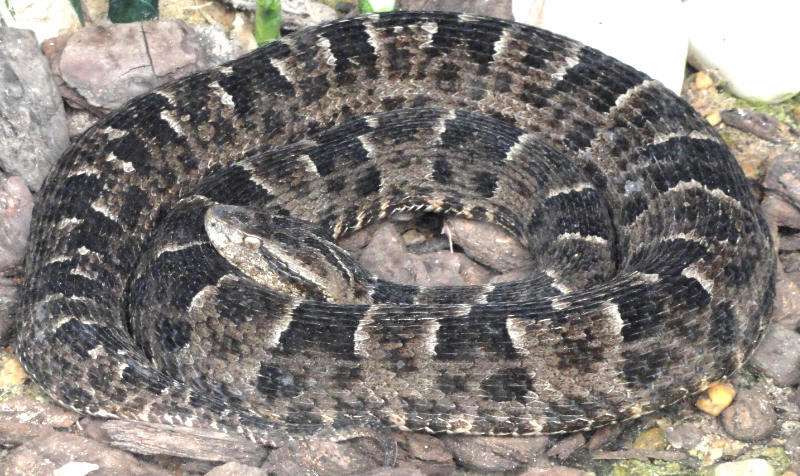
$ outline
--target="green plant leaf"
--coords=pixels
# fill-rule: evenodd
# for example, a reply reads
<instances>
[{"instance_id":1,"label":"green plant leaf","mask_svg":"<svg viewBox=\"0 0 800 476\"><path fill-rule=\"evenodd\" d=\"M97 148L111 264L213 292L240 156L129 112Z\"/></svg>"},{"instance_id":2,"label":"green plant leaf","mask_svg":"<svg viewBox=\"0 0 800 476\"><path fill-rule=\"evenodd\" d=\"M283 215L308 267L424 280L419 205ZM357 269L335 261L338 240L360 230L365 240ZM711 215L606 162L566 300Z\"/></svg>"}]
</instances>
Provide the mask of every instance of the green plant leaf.
<instances>
[{"instance_id":1,"label":"green plant leaf","mask_svg":"<svg viewBox=\"0 0 800 476\"><path fill-rule=\"evenodd\" d=\"M85 26L84 19L80 2L80 0L70 0L71 5L75 11L82 26Z\"/></svg>"},{"instance_id":2,"label":"green plant leaf","mask_svg":"<svg viewBox=\"0 0 800 476\"><path fill-rule=\"evenodd\" d=\"M394 10L395 6L395 0L359 0L358 5L360 13L383 12L390 11Z\"/></svg>"},{"instance_id":3,"label":"green plant leaf","mask_svg":"<svg viewBox=\"0 0 800 476\"><path fill-rule=\"evenodd\" d=\"M280 36L281 6L279 0L256 0L256 8L254 18L254 34L257 44L261 45L276 39Z\"/></svg>"},{"instance_id":4,"label":"green plant leaf","mask_svg":"<svg viewBox=\"0 0 800 476\"><path fill-rule=\"evenodd\" d=\"M158 0L109 0L108 19L114 23L126 23L154 19L158 17Z\"/></svg>"}]
</instances>

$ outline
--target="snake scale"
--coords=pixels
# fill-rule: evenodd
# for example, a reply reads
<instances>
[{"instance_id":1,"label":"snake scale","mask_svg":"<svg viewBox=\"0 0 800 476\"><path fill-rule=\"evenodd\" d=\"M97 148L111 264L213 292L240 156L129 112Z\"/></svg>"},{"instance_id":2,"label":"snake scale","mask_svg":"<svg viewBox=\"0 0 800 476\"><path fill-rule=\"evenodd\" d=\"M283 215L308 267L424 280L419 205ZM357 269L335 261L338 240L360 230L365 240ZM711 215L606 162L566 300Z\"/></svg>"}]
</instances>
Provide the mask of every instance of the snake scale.
<instances>
[{"instance_id":1,"label":"snake scale","mask_svg":"<svg viewBox=\"0 0 800 476\"><path fill-rule=\"evenodd\" d=\"M674 402L733 372L748 358L763 331L774 293L775 259L768 227L741 169L715 131L681 99L641 73L589 47L545 31L512 22L454 13L395 12L333 22L292 34L218 68L185 77L135 99L88 130L65 153L47 179L36 205L19 309L18 356L32 379L63 405L89 415L219 429L275 446L296 438L374 436L387 442L385 427L439 433L519 435L577 431L631 418ZM534 257L529 279L478 286L418 287L387 283L367 274L330 240L401 211L446 213L497 224L517 237Z\"/></svg>"}]
</instances>

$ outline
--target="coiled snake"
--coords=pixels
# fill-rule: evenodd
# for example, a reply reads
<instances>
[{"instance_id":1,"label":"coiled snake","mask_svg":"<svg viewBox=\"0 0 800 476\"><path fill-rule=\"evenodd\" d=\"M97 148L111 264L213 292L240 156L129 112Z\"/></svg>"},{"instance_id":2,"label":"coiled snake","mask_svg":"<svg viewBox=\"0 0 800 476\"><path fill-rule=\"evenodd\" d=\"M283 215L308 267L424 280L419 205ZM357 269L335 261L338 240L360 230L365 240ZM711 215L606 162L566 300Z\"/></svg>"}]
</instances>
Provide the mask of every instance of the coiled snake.
<instances>
[{"instance_id":1,"label":"coiled snake","mask_svg":"<svg viewBox=\"0 0 800 476\"><path fill-rule=\"evenodd\" d=\"M376 435L386 426L417 431L506 435L577 431L633 417L671 403L734 371L749 356L765 325L774 291L775 263L769 232L745 177L721 139L685 102L639 72L586 46L536 28L499 20L449 13L396 12L334 22L287 36L224 66L184 78L135 99L91 128L65 153L43 186L35 211L19 311L18 354L28 374L61 404L90 415L223 429L272 445L302 437ZM452 214L499 224L527 246L536 262L529 279L481 286L420 288L383 282L367 274L330 240L401 210Z\"/></svg>"}]
</instances>

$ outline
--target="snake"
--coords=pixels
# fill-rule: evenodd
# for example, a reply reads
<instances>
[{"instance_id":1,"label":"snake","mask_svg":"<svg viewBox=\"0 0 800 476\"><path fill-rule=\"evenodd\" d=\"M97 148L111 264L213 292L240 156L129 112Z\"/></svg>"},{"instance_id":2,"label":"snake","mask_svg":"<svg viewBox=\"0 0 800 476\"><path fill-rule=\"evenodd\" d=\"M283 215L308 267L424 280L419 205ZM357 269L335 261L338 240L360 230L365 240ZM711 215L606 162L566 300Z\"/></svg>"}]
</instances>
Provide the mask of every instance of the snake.
<instances>
[{"instance_id":1,"label":"snake","mask_svg":"<svg viewBox=\"0 0 800 476\"><path fill-rule=\"evenodd\" d=\"M103 118L74 141L49 173L35 205L19 303L16 351L27 374L55 401L84 415L220 430L275 447L297 439L373 437L393 459L391 430L474 435L534 435L582 431L634 418L674 403L733 373L752 353L768 321L774 295L776 258L770 231L748 180L716 130L681 98L648 76L590 47L542 29L503 20L450 12L392 12L339 20L290 34L222 66L181 78L134 99ZM334 240L393 215L408 212L450 215L495 224L515 237L532 255L523 278L483 285L411 286L381 280L361 268Z\"/></svg>"}]
</instances>

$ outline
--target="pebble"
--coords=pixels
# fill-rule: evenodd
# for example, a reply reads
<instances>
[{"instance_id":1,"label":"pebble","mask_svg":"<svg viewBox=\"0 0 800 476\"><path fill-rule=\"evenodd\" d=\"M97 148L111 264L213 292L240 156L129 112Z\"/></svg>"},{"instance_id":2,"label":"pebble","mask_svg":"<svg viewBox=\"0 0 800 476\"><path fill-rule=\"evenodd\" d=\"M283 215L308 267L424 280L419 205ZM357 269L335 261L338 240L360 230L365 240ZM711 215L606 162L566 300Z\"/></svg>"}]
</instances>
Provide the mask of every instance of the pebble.
<instances>
[{"instance_id":1,"label":"pebble","mask_svg":"<svg viewBox=\"0 0 800 476\"><path fill-rule=\"evenodd\" d=\"M704 90L710 88L714 83L713 78L707 73L703 71L699 71L694 77L694 84L696 89L700 90Z\"/></svg>"},{"instance_id":2,"label":"pebble","mask_svg":"<svg viewBox=\"0 0 800 476\"><path fill-rule=\"evenodd\" d=\"M23 383L27 377L27 376L19 361L14 358L9 358L4 362L0 368L0 387L7 386L19 385Z\"/></svg>"},{"instance_id":3,"label":"pebble","mask_svg":"<svg viewBox=\"0 0 800 476\"><path fill-rule=\"evenodd\" d=\"M721 421L723 427L727 433L738 440L751 442L761 440L768 437L775 431L776 421L776 414L770 403L765 400L766 396L751 389L747 389L739 392L734 403L722 412Z\"/></svg>"},{"instance_id":4,"label":"pebble","mask_svg":"<svg viewBox=\"0 0 800 476\"><path fill-rule=\"evenodd\" d=\"M611 425L600 428L593 433L586 447L591 451L599 449L616 440L622 432L623 426L619 424Z\"/></svg>"},{"instance_id":5,"label":"pebble","mask_svg":"<svg viewBox=\"0 0 800 476\"><path fill-rule=\"evenodd\" d=\"M720 112L719 111L715 111L705 116L706 120L713 126L716 126L722 122L722 117Z\"/></svg>"},{"instance_id":6,"label":"pebble","mask_svg":"<svg viewBox=\"0 0 800 476\"><path fill-rule=\"evenodd\" d=\"M730 405L736 395L736 391L730 384L722 382L718 382L707 389L705 393L698 398L696 402L696 407L704 412L717 417L724 409Z\"/></svg>"},{"instance_id":7,"label":"pebble","mask_svg":"<svg viewBox=\"0 0 800 476\"><path fill-rule=\"evenodd\" d=\"M750 361L750 365L771 378L778 387L787 387L800 383L800 334L786 328L779 324L772 324L768 328L762 341Z\"/></svg>"},{"instance_id":8,"label":"pebble","mask_svg":"<svg viewBox=\"0 0 800 476\"><path fill-rule=\"evenodd\" d=\"M752 458L720 464L713 469L713 476L773 476L776 474L775 470L766 460L758 458Z\"/></svg>"},{"instance_id":9,"label":"pebble","mask_svg":"<svg viewBox=\"0 0 800 476\"><path fill-rule=\"evenodd\" d=\"M689 29L689 62L699 70L712 69L718 73L728 89L736 95L751 100L762 102L778 102L788 99L800 90L800 63L788 59L791 45L796 44L797 23L800 18L800 2L780 0L762 0L757 3L742 1L732 2L728 0L685 0L683 4Z\"/></svg>"},{"instance_id":10,"label":"pebble","mask_svg":"<svg viewBox=\"0 0 800 476\"><path fill-rule=\"evenodd\" d=\"M301 441L278 448L270 452L265 462L261 467L263 472L276 476L292 476L300 474L359 474L378 467L381 455L376 445L371 445L375 450L374 457L360 450L359 440L351 440L339 444L326 439L317 439L309 441Z\"/></svg>"}]
</instances>

